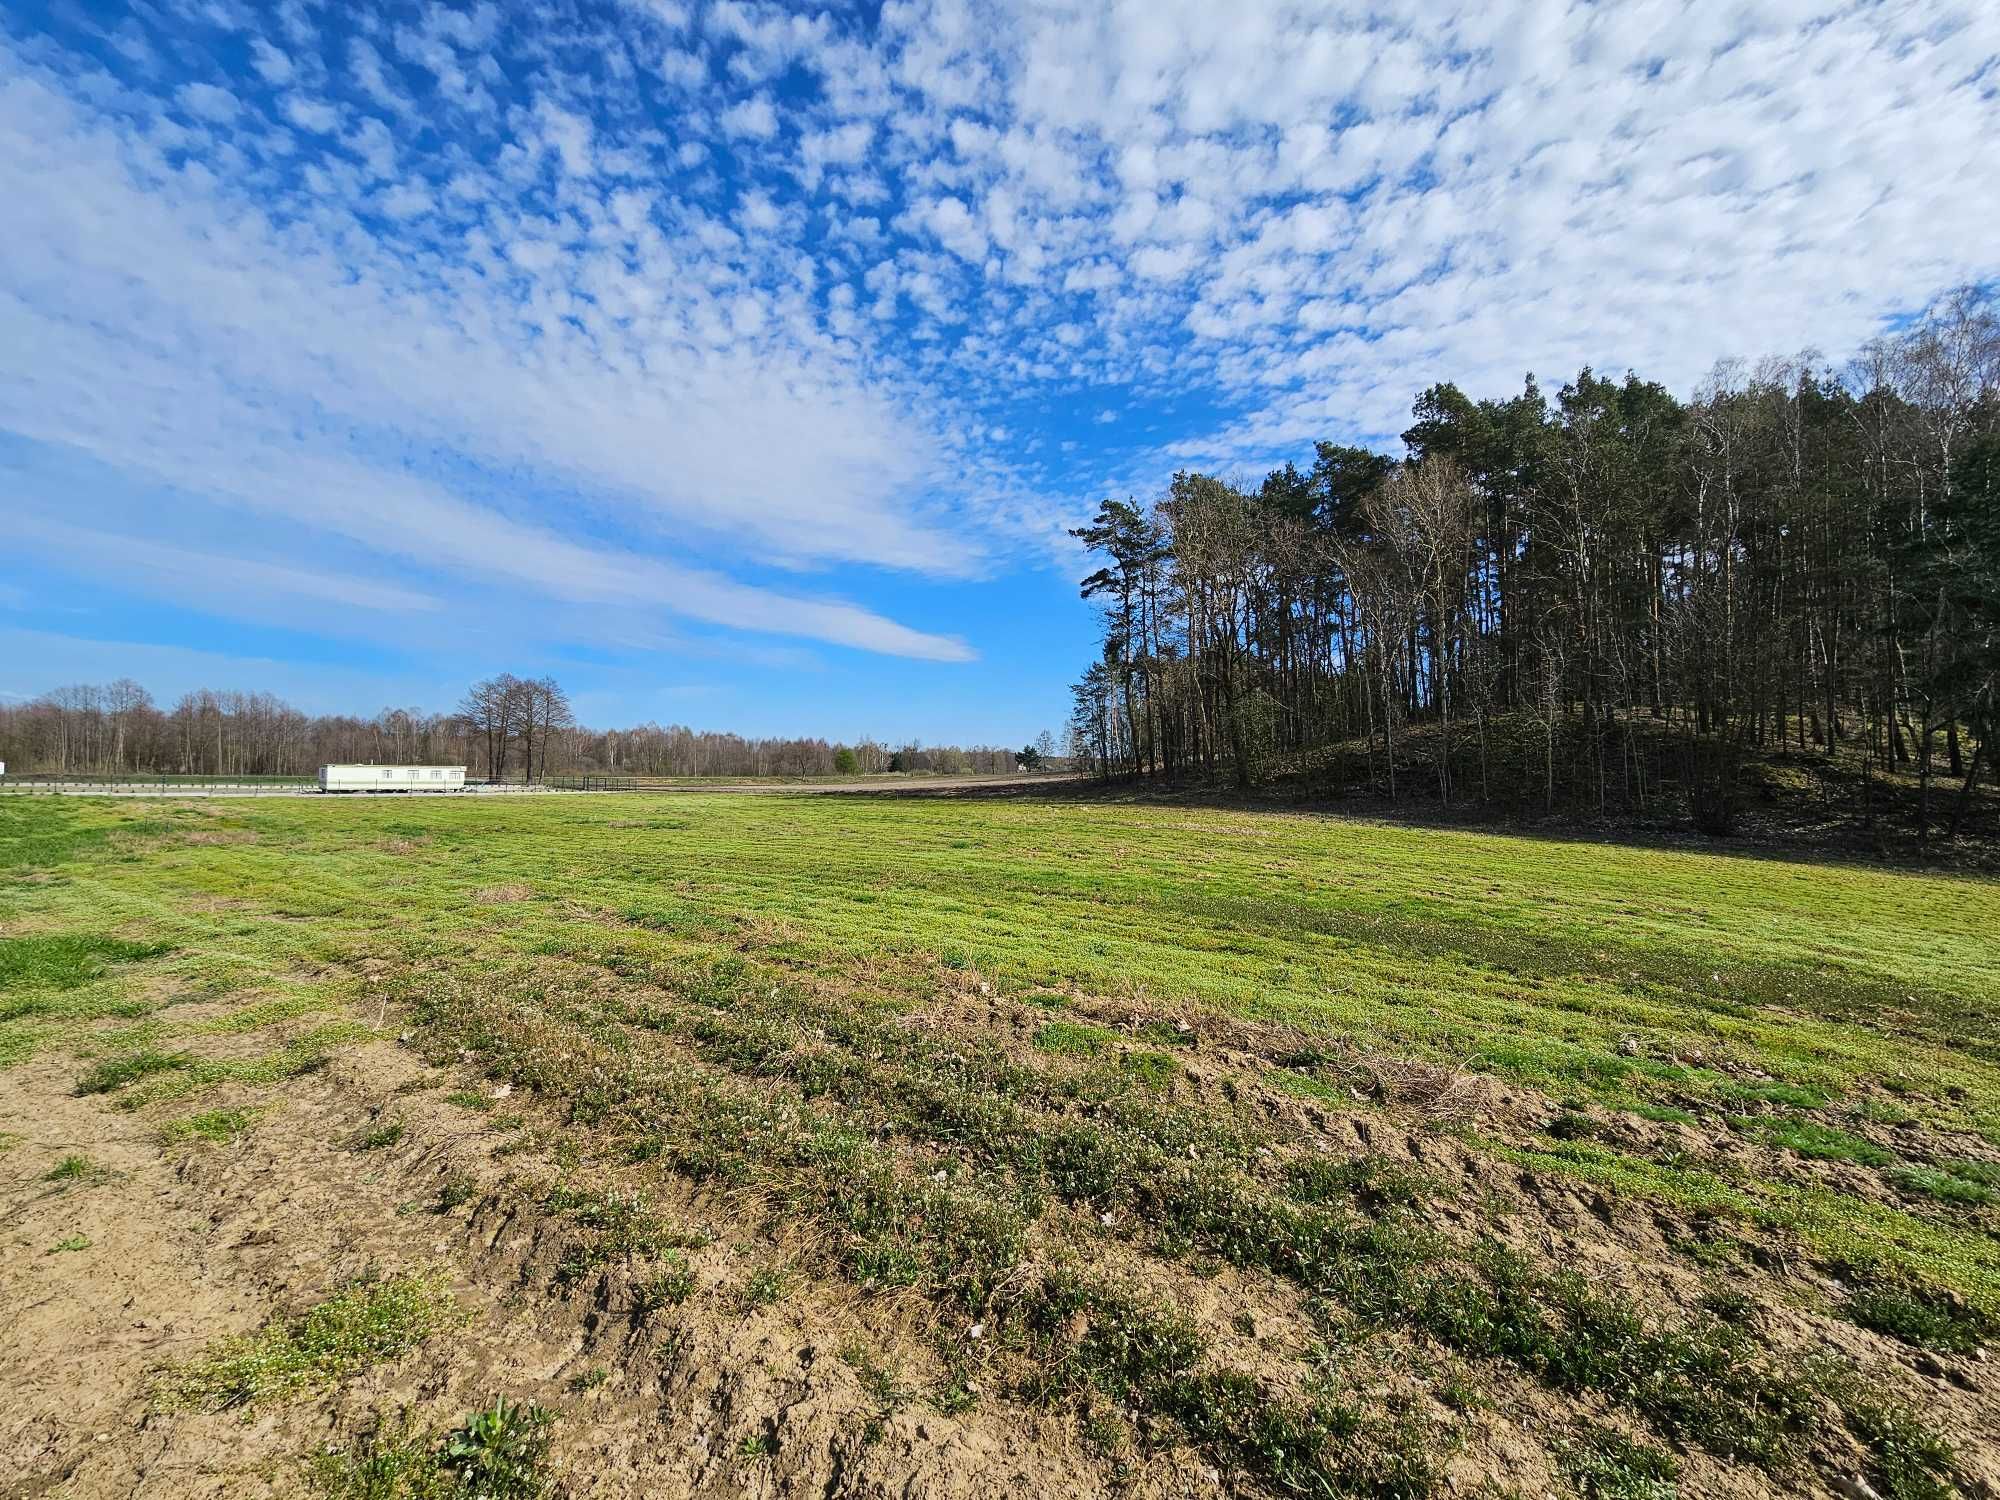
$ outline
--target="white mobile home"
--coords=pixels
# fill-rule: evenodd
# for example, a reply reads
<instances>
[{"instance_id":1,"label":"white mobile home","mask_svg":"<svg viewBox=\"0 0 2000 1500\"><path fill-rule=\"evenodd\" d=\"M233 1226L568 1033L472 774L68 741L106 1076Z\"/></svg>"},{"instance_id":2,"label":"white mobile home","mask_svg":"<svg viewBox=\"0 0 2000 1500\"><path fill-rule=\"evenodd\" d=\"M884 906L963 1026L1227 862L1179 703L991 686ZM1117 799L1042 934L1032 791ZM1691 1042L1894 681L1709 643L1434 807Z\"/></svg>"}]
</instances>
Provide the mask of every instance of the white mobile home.
<instances>
[{"instance_id":1,"label":"white mobile home","mask_svg":"<svg viewBox=\"0 0 2000 1500\"><path fill-rule=\"evenodd\" d=\"M321 792L435 792L464 790L465 766L381 766L369 764L324 765L319 772L318 785Z\"/></svg>"}]
</instances>

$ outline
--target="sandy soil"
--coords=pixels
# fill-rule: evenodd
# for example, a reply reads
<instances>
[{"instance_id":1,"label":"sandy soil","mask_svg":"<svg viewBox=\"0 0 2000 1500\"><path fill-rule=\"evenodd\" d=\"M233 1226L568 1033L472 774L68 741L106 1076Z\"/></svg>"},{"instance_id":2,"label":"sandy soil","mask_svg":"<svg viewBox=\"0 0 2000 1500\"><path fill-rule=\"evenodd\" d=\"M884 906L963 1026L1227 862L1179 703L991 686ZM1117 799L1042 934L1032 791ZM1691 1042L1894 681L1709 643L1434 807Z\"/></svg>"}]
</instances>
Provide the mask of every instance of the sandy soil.
<instances>
[{"instance_id":1,"label":"sandy soil","mask_svg":"<svg viewBox=\"0 0 2000 1500\"><path fill-rule=\"evenodd\" d=\"M0 1498L302 1495L304 1460L403 1416L434 1432L502 1393L560 1411L555 1444L564 1494L587 1497L1133 1497L1148 1500L1231 1492L1231 1480L1190 1449L1163 1448L1119 1466L1084 1448L1072 1417L986 1392L971 1410L947 1416L921 1394L886 1405L851 1353L873 1350L925 1392L934 1329L926 1306L801 1276L774 1306L752 1307L739 1295L751 1270L799 1248L741 1204L690 1188L654 1205L687 1230L698 1291L681 1306L639 1316L630 1268L615 1263L566 1288L554 1273L575 1232L543 1207L557 1165L537 1148L513 1151L498 1113L536 1107L518 1094L482 1114L449 1101L452 1090L494 1089L459 1067L431 1067L411 1048L378 1041L338 1054L326 1068L255 1095L205 1094L196 1108L255 1103L266 1113L229 1145L162 1143L158 1119L71 1092L78 1063L53 1051L0 1073L0 1120L16 1138L0 1158ZM1539 1174L1498 1167L1435 1126L1456 1118L1500 1137L1534 1127L1548 1107L1540 1097L1430 1069L1373 1079L1391 1103L1347 1111L1261 1089L1277 1033L1189 1011L1203 1041L1185 1060L1197 1093L1237 1087L1296 1150L1376 1154L1466 1186L1465 1202L1436 1205L1438 1228L1469 1233L1474 1219L1538 1261L1571 1267L1666 1314L1693 1306L1711 1280L1672 1253L1682 1217ZM313 1305L357 1275L425 1269L444 1276L466 1318L410 1355L288 1404L214 1416L157 1410L152 1389L168 1363ZM2000 1494L2000 1455L1977 1435L2000 1431L2000 1383L1980 1361L1923 1356L1799 1307L1818 1291L1810 1271L1778 1262L1732 1274L1761 1306L1767 1338L1789 1358L1838 1353L1891 1376L1897 1395L1923 1405L1959 1442L1971 1494ZM1554 1484L1542 1438L1574 1414L1573 1404L1516 1376L1486 1370L1482 1406L1449 1418L1460 1441L1445 1473L1449 1492L1542 1495ZM1206 1323L1248 1329L1223 1351L1242 1364L1288 1348L1302 1324L1292 1289L1235 1274L1161 1289ZM972 1031L1026 1051L1041 1013L967 985L917 1024ZM1684 1452L1683 1497L1830 1494ZM1376 1393L1420 1389L1410 1349L1384 1337L1355 1372ZM370 1126L394 1118L405 1132L386 1150L353 1149ZM75 1151L99 1169L90 1178L50 1182L49 1169ZM1117 1003L1079 1001L1078 1010L1114 1027L1135 1022ZM570 1182L618 1188L615 1169L583 1168ZM447 1180L469 1186L458 1207L436 1211Z\"/></svg>"},{"instance_id":2,"label":"sandy soil","mask_svg":"<svg viewBox=\"0 0 2000 1500\"><path fill-rule=\"evenodd\" d=\"M495 1157L484 1119L405 1086L446 1080L391 1043L348 1052L322 1073L287 1084L283 1102L229 1146L162 1146L155 1126L70 1092L74 1064L42 1061L0 1072L0 1113L20 1139L0 1158L0 1425L0 1497L252 1496L300 1494L302 1458L407 1410L424 1425L447 1426L500 1391L562 1411L556 1447L567 1492L577 1496L1003 1496L1106 1493L1103 1483L1057 1428L984 1413L949 1418L915 1404L887 1416L839 1351L845 1339L894 1340L900 1330L868 1327L872 1312L805 1287L773 1308L743 1309L725 1293L729 1268L696 1263L711 1287L669 1316L636 1323L617 1272L566 1295L551 1287L564 1236L534 1212L531 1197ZM228 1334L307 1308L356 1274L441 1268L469 1317L404 1360L371 1369L337 1389L250 1414L193 1415L152 1410L151 1390L160 1368ZM1167 1456L1136 1493L1195 1494L1207 1475ZM389 1104L408 1129L394 1149L357 1154L350 1143ZM442 1181L461 1172L482 1182L479 1195L449 1216L432 1212ZM80 1149L102 1173L61 1185L43 1179L61 1157ZM726 1262L748 1251L740 1223L701 1259ZM601 1367L608 1378L587 1393L572 1389L571 1378ZM749 1438L762 1438L768 1456L745 1458ZM51 1249L80 1234L86 1249Z\"/></svg>"}]
</instances>

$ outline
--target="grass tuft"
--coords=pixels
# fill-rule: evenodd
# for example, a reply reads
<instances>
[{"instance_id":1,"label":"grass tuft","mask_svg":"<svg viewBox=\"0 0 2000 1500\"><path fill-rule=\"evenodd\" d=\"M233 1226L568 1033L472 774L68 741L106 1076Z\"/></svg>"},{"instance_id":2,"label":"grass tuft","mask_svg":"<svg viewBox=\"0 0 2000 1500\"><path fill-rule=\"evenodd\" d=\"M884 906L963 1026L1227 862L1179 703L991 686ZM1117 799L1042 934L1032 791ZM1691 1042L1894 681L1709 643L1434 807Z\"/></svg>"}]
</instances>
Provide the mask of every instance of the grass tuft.
<instances>
[{"instance_id":1,"label":"grass tuft","mask_svg":"<svg viewBox=\"0 0 2000 1500\"><path fill-rule=\"evenodd\" d=\"M1982 1347L1995 1336L1996 1320L1949 1292L1899 1281L1870 1279L1851 1292L1842 1307L1843 1315L1858 1325L1896 1338L1915 1347L1967 1354Z\"/></svg>"},{"instance_id":2,"label":"grass tuft","mask_svg":"<svg viewBox=\"0 0 2000 1500\"><path fill-rule=\"evenodd\" d=\"M406 1128L401 1121L390 1121L369 1129L354 1141L352 1149L362 1152L384 1149L395 1145L402 1140Z\"/></svg>"},{"instance_id":3,"label":"grass tuft","mask_svg":"<svg viewBox=\"0 0 2000 1500\"><path fill-rule=\"evenodd\" d=\"M750 1309L770 1306L781 1300L792 1288L792 1278L786 1268L776 1265L764 1265L755 1269L747 1279L742 1290L743 1304Z\"/></svg>"},{"instance_id":4,"label":"grass tuft","mask_svg":"<svg viewBox=\"0 0 2000 1500\"><path fill-rule=\"evenodd\" d=\"M0 995L15 995L31 990L63 991L77 989L102 977L113 963L131 962L159 956L171 950L166 945L133 942L104 935L75 933L40 936L0 937Z\"/></svg>"},{"instance_id":5,"label":"grass tuft","mask_svg":"<svg viewBox=\"0 0 2000 1500\"><path fill-rule=\"evenodd\" d=\"M1921 1166L1907 1166L1892 1169L1886 1175L1904 1193L1913 1197L1927 1198L1949 1204L1977 1207L2000 1202L2000 1193L1980 1175L1963 1171L1965 1167L1979 1167L1987 1164L1957 1163L1943 1169Z\"/></svg>"},{"instance_id":6,"label":"grass tuft","mask_svg":"<svg viewBox=\"0 0 2000 1500\"><path fill-rule=\"evenodd\" d=\"M1894 1154L1846 1131L1807 1119L1785 1116L1752 1121L1746 1125L1747 1132L1774 1146L1784 1148L1813 1159L1845 1162L1874 1167L1886 1166L1895 1160Z\"/></svg>"},{"instance_id":7,"label":"grass tuft","mask_svg":"<svg viewBox=\"0 0 2000 1500\"><path fill-rule=\"evenodd\" d=\"M1678 1465L1672 1455L1648 1443L1633 1440L1615 1431L1600 1428L1588 1430L1576 1438L1560 1442L1556 1449L1558 1466L1583 1500L1676 1500Z\"/></svg>"},{"instance_id":8,"label":"grass tuft","mask_svg":"<svg viewBox=\"0 0 2000 1500\"><path fill-rule=\"evenodd\" d=\"M262 1112L253 1108L238 1108L219 1108L199 1112L167 1122L161 1129L161 1140L168 1145L196 1141L212 1144L224 1144L244 1135Z\"/></svg>"},{"instance_id":9,"label":"grass tuft","mask_svg":"<svg viewBox=\"0 0 2000 1500\"><path fill-rule=\"evenodd\" d=\"M195 1066L195 1058L187 1052L168 1053L146 1048L122 1054L99 1062L80 1076L75 1085L77 1095L105 1094L120 1090L142 1080L159 1074L188 1069Z\"/></svg>"},{"instance_id":10,"label":"grass tuft","mask_svg":"<svg viewBox=\"0 0 2000 1500\"><path fill-rule=\"evenodd\" d=\"M411 1274L385 1278L361 1277L297 1318L273 1323L252 1334L225 1339L203 1355L172 1367L159 1382L155 1396L162 1409L219 1411L290 1399L335 1382L373 1363L401 1358L455 1319L455 1303L438 1277Z\"/></svg>"},{"instance_id":11,"label":"grass tuft","mask_svg":"<svg viewBox=\"0 0 2000 1500\"><path fill-rule=\"evenodd\" d=\"M676 1252L669 1252L659 1270L635 1283L633 1290L633 1313L635 1320L643 1322L662 1309L683 1304L693 1295L698 1285L698 1278L684 1256Z\"/></svg>"},{"instance_id":12,"label":"grass tuft","mask_svg":"<svg viewBox=\"0 0 2000 1500\"><path fill-rule=\"evenodd\" d=\"M1103 1052L1116 1041L1115 1033L1091 1024L1065 1021L1050 1021L1038 1028L1033 1044L1042 1051L1058 1055L1087 1056Z\"/></svg>"}]
</instances>

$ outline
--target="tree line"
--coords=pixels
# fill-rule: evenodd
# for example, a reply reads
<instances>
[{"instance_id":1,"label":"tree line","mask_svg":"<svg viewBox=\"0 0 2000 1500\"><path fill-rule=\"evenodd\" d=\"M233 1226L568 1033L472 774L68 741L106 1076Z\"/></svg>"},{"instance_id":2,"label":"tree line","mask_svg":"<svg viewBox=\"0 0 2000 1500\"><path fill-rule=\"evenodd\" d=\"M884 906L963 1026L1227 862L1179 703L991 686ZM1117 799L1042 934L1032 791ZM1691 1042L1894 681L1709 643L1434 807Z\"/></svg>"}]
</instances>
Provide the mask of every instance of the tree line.
<instances>
[{"instance_id":1,"label":"tree line","mask_svg":"<svg viewBox=\"0 0 2000 1500\"><path fill-rule=\"evenodd\" d=\"M188 692L164 709L135 681L66 686L24 703L0 704L0 760L11 774L269 776L307 776L328 763L463 764L472 780L535 780L554 775L799 776L886 772L943 773L1012 771L1017 752L982 746L893 745L865 739L847 745L815 737L751 737L648 723L626 729L598 730L578 725L565 690L549 676L530 679L504 673L474 684L450 714L391 707L371 717L306 714L268 693Z\"/></svg>"},{"instance_id":2,"label":"tree line","mask_svg":"<svg viewBox=\"0 0 2000 1500\"><path fill-rule=\"evenodd\" d=\"M1954 819L1991 763L2000 670L2000 324L1990 292L1964 287L1838 370L1816 355L1719 365L1686 400L1635 374L1609 380L1586 368L1550 396L1531 375L1514 397L1476 400L1448 382L1420 393L1398 455L1322 441L1305 469L1289 463L1254 486L1183 471L1154 503L1107 502L1077 535L1103 564L1081 586L1103 606L1101 651L1073 690L1072 750L1101 774L1234 779L1336 768L1392 797L1515 801L1606 810L1679 799L1704 825L1728 826L1744 755L1787 747L1913 775L1920 834L1933 826L1933 781L1955 779Z\"/></svg>"}]
</instances>

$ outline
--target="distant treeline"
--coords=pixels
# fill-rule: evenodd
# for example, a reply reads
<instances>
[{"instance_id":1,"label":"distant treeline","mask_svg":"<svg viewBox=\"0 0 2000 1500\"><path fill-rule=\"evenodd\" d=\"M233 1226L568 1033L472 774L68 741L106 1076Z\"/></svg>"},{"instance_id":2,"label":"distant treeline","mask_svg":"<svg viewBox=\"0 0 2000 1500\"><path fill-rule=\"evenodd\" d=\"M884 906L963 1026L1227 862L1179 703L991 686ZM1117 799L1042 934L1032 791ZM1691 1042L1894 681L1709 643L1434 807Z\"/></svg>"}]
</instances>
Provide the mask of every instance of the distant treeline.
<instances>
[{"instance_id":1,"label":"distant treeline","mask_svg":"<svg viewBox=\"0 0 2000 1500\"><path fill-rule=\"evenodd\" d=\"M370 717L306 714L268 693L188 692L163 710L136 681L64 687L24 704L0 706L0 758L11 775L41 773L84 774L309 775L328 762L464 764L472 778L517 780L578 773L691 776L804 776L895 771L946 773L1012 771L1017 753L989 747L894 745L867 740L844 744L820 738L754 738L648 723L627 729L597 730L576 726L565 693L553 680L501 676L475 685L455 712L440 714L392 707Z\"/></svg>"},{"instance_id":2,"label":"distant treeline","mask_svg":"<svg viewBox=\"0 0 2000 1500\"><path fill-rule=\"evenodd\" d=\"M1488 733L1501 714L1517 747L1525 725L1544 743L1540 764L1501 767L1513 796L1527 777L1537 804L1609 809L1671 789L1703 823L1726 827L1734 807L1733 770L1748 751L1790 745L1907 771L1921 780L1918 830L1931 827L1933 776L1950 775L1964 794L1989 770L2000 681L2000 322L1986 290L1950 293L1903 333L1874 342L1843 372L1810 355L1748 367L1726 362L1686 401L1632 373L1617 382L1585 370L1550 398L1532 377L1511 400L1474 400L1449 383L1422 392L1400 456L1320 442L1307 470L1287 464L1254 488L1183 472L1154 504L1108 503L1078 536L1105 561L1082 588L1105 606L1101 652L1075 688L1071 747L1103 773L1252 781L1267 774L1356 759L1319 753L1337 745L1366 745L1366 778L1388 796L1480 801L1494 780ZM1654 750L1651 765L1633 756L1635 738Z\"/></svg>"}]
</instances>

